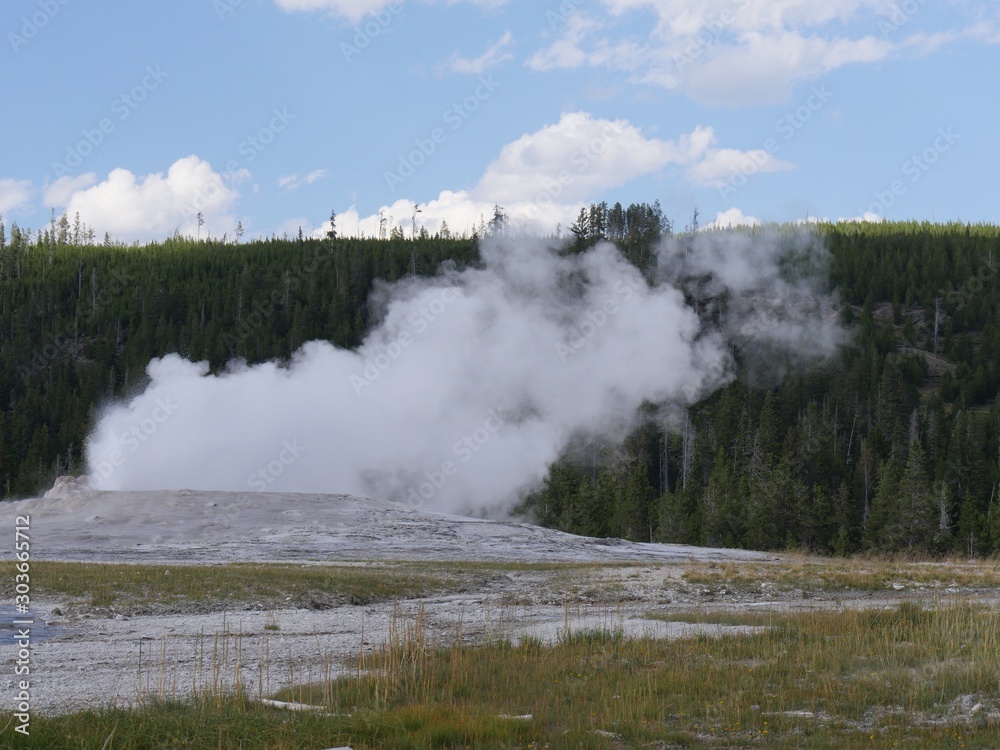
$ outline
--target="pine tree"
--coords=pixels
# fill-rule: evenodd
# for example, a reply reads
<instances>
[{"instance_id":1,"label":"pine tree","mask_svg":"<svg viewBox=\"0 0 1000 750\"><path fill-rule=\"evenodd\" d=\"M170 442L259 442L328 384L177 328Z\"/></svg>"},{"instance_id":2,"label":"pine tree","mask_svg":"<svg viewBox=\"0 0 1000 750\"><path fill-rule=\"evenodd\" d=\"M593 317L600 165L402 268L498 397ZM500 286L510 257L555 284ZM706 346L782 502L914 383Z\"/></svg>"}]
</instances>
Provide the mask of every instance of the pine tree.
<instances>
[{"instance_id":1,"label":"pine tree","mask_svg":"<svg viewBox=\"0 0 1000 750\"><path fill-rule=\"evenodd\" d=\"M337 240L336 221L336 214L334 210L331 210L329 222L330 226L325 235L327 240Z\"/></svg>"},{"instance_id":2,"label":"pine tree","mask_svg":"<svg viewBox=\"0 0 1000 750\"><path fill-rule=\"evenodd\" d=\"M590 236L589 215L586 208L581 207L576 221L571 225L570 230L574 236L578 244L582 243Z\"/></svg>"},{"instance_id":3,"label":"pine tree","mask_svg":"<svg viewBox=\"0 0 1000 750\"><path fill-rule=\"evenodd\" d=\"M933 549L933 543L939 524L939 501L937 496L932 492L925 467L925 454L918 442L912 442L909 448L907 462L900 481L897 500L894 509L883 531L884 544L891 549L910 549L917 548L928 550Z\"/></svg>"},{"instance_id":4,"label":"pine tree","mask_svg":"<svg viewBox=\"0 0 1000 750\"><path fill-rule=\"evenodd\" d=\"M834 522L835 530L831 545L832 550L836 555L845 556L857 550L856 542L855 505L846 482L841 482L834 503Z\"/></svg>"},{"instance_id":5,"label":"pine tree","mask_svg":"<svg viewBox=\"0 0 1000 750\"><path fill-rule=\"evenodd\" d=\"M737 500L740 494L737 480L731 468L731 464L721 447L715 457L714 468L701 498L701 526L704 544L711 546L736 546L740 542L743 535L743 521L741 504Z\"/></svg>"},{"instance_id":6,"label":"pine tree","mask_svg":"<svg viewBox=\"0 0 1000 750\"><path fill-rule=\"evenodd\" d=\"M487 226L487 236L494 237L504 237L509 233L508 224L509 224L508 217L501 206L498 204L494 206L493 215Z\"/></svg>"},{"instance_id":7,"label":"pine tree","mask_svg":"<svg viewBox=\"0 0 1000 750\"><path fill-rule=\"evenodd\" d=\"M886 460L879 465L877 483L864 535L865 547L871 550L878 550L889 542L885 537L886 529L896 520L900 480L899 471L894 461Z\"/></svg>"}]
</instances>

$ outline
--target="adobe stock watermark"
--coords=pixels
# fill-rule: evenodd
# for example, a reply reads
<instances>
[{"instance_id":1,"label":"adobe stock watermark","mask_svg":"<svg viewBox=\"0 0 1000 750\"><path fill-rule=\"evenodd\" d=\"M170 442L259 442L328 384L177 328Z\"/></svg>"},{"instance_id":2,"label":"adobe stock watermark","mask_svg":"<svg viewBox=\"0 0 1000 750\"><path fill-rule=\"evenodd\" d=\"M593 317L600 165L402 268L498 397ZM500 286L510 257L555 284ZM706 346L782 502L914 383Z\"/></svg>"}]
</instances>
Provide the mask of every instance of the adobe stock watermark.
<instances>
[{"instance_id":1,"label":"adobe stock watermark","mask_svg":"<svg viewBox=\"0 0 1000 750\"><path fill-rule=\"evenodd\" d=\"M114 474L117 468L125 464L129 455L136 453L181 407L169 397L156 398L154 407L147 416L134 424L119 436L118 440L124 450L116 449L111 451L93 465L93 472L85 478L87 486L98 490Z\"/></svg>"},{"instance_id":2,"label":"adobe stock watermark","mask_svg":"<svg viewBox=\"0 0 1000 750\"><path fill-rule=\"evenodd\" d=\"M21 20L20 33L8 32L8 40L15 55L24 46L37 37L40 32L57 16L63 6L68 5L71 0L40 0L37 4L38 10L29 15L22 16Z\"/></svg>"},{"instance_id":3,"label":"adobe stock watermark","mask_svg":"<svg viewBox=\"0 0 1000 750\"><path fill-rule=\"evenodd\" d=\"M435 127L425 137L413 139L415 148L408 153L399 156L395 171L384 171L384 178L389 189L393 191L411 177L449 139L450 135L461 129L471 116L477 112L484 103L489 100L501 85L490 75L479 76L478 84L471 94L447 108L442 115L443 124L448 128L441 126Z\"/></svg>"},{"instance_id":4,"label":"adobe stock watermark","mask_svg":"<svg viewBox=\"0 0 1000 750\"><path fill-rule=\"evenodd\" d=\"M765 139L761 149L750 152L733 173L718 186L721 198L727 198L742 188L767 164L769 160L780 152L784 144L792 140L813 117L824 107L834 95L824 84L819 86L812 86L809 95L804 102L778 119L773 126L775 134Z\"/></svg>"},{"instance_id":5,"label":"adobe stock watermark","mask_svg":"<svg viewBox=\"0 0 1000 750\"><path fill-rule=\"evenodd\" d=\"M558 30L567 24L571 16L584 4L586 0L562 0L555 10L550 9L546 11L546 19L551 30Z\"/></svg>"},{"instance_id":6,"label":"adobe stock watermark","mask_svg":"<svg viewBox=\"0 0 1000 750\"><path fill-rule=\"evenodd\" d=\"M286 294L301 284L303 280L311 278L333 247L332 243L325 242L320 246L326 249L326 253L317 253L285 275L285 283L280 287L274 288L266 298L253 300L248 313L239 320L233 332L223 333L222 338L232 357L238 355L238 350L247 339L267 322L284 303Z\"/></svg>"},{"instance_id":7,"label":"adobe stock watermark","mask_svg":"<svg viewBox=\"0 0 1000 750\"><path fill-rule=\"evenodd\" d=\"M234 521L240 517L244 508L254 506L257 502L252 494L241 494L237 499L220 506L216 503L210 503L204 510L207 526L217 526L230 527ZM208 534L210 530L206 528L202 534Z\"/></svg>"},{"instance_id":8,"label":"adobe stock watermark","mask_svg":"<svg viewBox=\"0 0 1000 750\"><path fill-rule=\"evenodd\" d=\"M359 55L371 45L373 41L383 34L391 25L394 19L401 13L403 8L402 3L396 0L380 11L371 15L362 25L355 27L351 43L341 42L340 49L347 63L351 64L354 58Z\"/></svg>"},{"instance_id":9,"label":"adobe stock watermark","mask_svg":"<svg viewBox=\"0 0 1000 750\"><path fill-rule=\"evenodd\" d=\"M794 453L787 460L790 473L793 478L799 478L806 470L810 462L817 458L823 447L823 442L818 436L811 436L796 442ZM824 420L824 427L830 427Z\"/></svg>"},{"instance_id":10,"label":"adobe stock watermark","mask_svg":"<svg viewBox=\"0 0 1000 750\"><path fill-rule=\"evenodd\" d=\"M200 212L221 196L226 184L237 184L243 180L246 165L252 163L275 139L278 134L283 133L297 117L285 106L280 109L276 107L272 108L271 116L267 123L255 132L250 134L238 144L237 152L243 159L231 159L226 164L224 173L219 179L208 182L187 206L194 213Z\"/></svg>"},{"instance_id":11,"label":"adobe stock watermark","mask_svg":"<svg viewBox=\"0 0 1000 750\"><path fill-rule=\"evenodd\" d=\"M50 333L44 343L39 342L34 349L32 358L25 364L18 366L18 372L22 380L27 383L38 374L52 366L55 361L68 354L73 354L77 345L79 331L78 322L88 323L110 302L118 298L133 281L129 276L123 274L117 269L110 273L111 281L92 294L91 303L80 311L79 319L65 325L62 329Z\"/></svg>"},{"instance_id":12,"label":"adobe stock watermark","mask_svg":"<svg viewBox=\"0 0 1000 750\"><path fill-rule=\"evenodd\" d=\"M932 144L919 153L912 155L902 166L902 174L910 178L908 182L896 178L883 190L876 190L873 194L875 201L866 208L859 210L859 216L874 215L881 220L885 220L888 209L895 205L898 199L906 195L910 187L920 181L957 142L961 140L961 136L953 132L951 127L938 129L936 138Z\"/></svg>"},{"instance_id":13,"label":"adobe stock watermark","mask_svg":"<svg viewBox=\"0 0 1000 750\"><path fill-rule=\"evenodd\" d=\"M438 468L424 473L423 478L415 487L411 485L406 494L406 504L415 509L420 509L437 495L450 479L459 473L462 466L466 464L488 444L493 436L505 427L506 422L498 409L490 409L487 413L487 417L481 426L456 441L452 448L452 458L444 459Z\"/></svg>"},{"instance_id":14,"label":"adobe stock watermark","mask_svg":"<svg viewBox=\"0 0 1000 750\"><path fill-rule=\"evenodd\" d=\"M617 122L609 122L599 136L595 136L591 141L575 150L570 157L570 165L574 168L562 170L558 175L547 180L542 190L535 195L524 211L530 220L540 220L545 209L553 210L558 200L565 190L574 184L578 178L586 173L606 150L621 137L626 129Z\"/></svg>"},{"instance_id":15,"label":"adobe stock watermark","mask_svg":"<svg viewBox=\"0 0 1000 750\"><path fill-rule=\"evenodd\" d=\"M255 472L248 477L247 484L253 490L259 492L266 492L275 481L306 452L307 448L299 444L298 439L284 440L280 450L274 458L264 466L260 466Z\"/></svg>"},{"instance_id":16,"label":"adobe stock watermark","mask_svg":"<svg viewBox=\"0 0 1000 750\"><path fill-rule=\"evenodd\" d=\"M237 10L246 7L247 3L243 0L213 0L213 8L219 20L224 22L229 17L235 14Z\"/></svg>"},{"instance_id":17,"label":"adobe stock watermark","mask_svg":"<svg viewBox=\"0 0 1000 750\"><path fill-rule=\"evenodd\" d=\"M967 306L973 297L979 295L984 289L986 284L996 276L998 265L996 260L991 257L984 261L974 274L970 277L957 289L943 293L947 302L956 312Z\"/></svg>"},{"instance_id":18,"label":"adobe stock watermark","mask_svg":"<svg viewBox=\"0 0 1000 750\"><path fill-rule=\"evenodd\" d=\"M719 42L724 33L730 28L737 19L739 11L747 7L749 0L733 0L734 10L728 8L717 14L710 13L698 32L685 46L682 51L675 54L672 59L673 68L679 72L689 65L696 62L704 55L706 51Z\"/></svg>"},{"instance_id":19,"label":"adobe stock watermark","mask_svg":"<svg viewBox=\"0 0 1000 750\"><path fill-rule=\"evenodd\" d=\"M448 288L441 291L435 299L419 308L406 318L409 329L399 332L393 339L364 361L364 367L360 375L354 373L349 378L356 395L360 396L366 389L371 387L380 376L392 366L415 341L414 333L420 336L427 331L433 323L439 319L450 305L462 297L456 288Z\"/></svg>"},{"instance_id":20,"label":"adobe stock watermark","mask_svg":"<svg viewBox=\"0 0 1000 750\"><path fill-rule=\"evenodd\" d=\"M555 343L555 350L563 364L567 363L572 355L584 348L587 342L591 338L615 315L621 310L620 303L628 301L635 292L635 288L624 281L619 281L615 287L615 293L618 297L608 297L598 308L587 311L582 317L570 330L570 334L566 343L560 342Z\"/></svg>"},{"instance_id":21,"label":"adobe stock watermark","mask_svg":"<svg viewBox=\"0 0 1000 750\"><path fill-rule=\"evenodd\" d=\"M81 139L74 144L67 146L63 161L52 162L52 173L55 179L69 174L78 167L115 131L117 124L125 121L169 75L160 65L147 66L140 82L114 99L109 106L114 117L104 117L92 128L84 128L81 132Z\"/></svg>"},{"instance_id":22,"label":"adobe stock watermark","mask_svg":"<svg viewBox=\"0 0 1000 750\"><path fill-rule=\"evenodd\" d=\"M888 40L890 36L911 22L916 15L923 7L925 0L904 0L900 3L891 3L889 17L880 19L878 26L883 40Z\"/></svg>"}]
</instances>

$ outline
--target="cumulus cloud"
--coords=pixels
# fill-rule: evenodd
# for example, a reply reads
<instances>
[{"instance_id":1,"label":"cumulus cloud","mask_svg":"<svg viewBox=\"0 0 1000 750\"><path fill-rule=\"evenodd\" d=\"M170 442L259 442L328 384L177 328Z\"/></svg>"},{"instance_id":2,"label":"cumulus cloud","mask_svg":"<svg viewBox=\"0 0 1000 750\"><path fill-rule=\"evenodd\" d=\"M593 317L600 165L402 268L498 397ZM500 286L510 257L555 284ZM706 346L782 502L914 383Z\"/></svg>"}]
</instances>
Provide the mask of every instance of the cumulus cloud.
<instances>
[{"instance_id":1,"label":"cumulus cloud","mask_svg":"<svg viewBox=\"0 0 1000 750\"><path fill-rule=\"evenodd\" d=\"M751 227L758 226L762 223L758 218L744 214L742 210L736 207L734 207L717 213L715 220L704 226L703 229L708 231L726 229L743 226Z\"/></svg>"},{"instance_id":2,"label":"cumulus cloud","mask_svg":"<svg viewBox=\"0 0 1000 750\"><path fill-rule=\"evenodd\" d=\"M103 181L81 189L69 190L70 185L57 181L53 186L64 198L67 212L71 215L76 213L101 236L105 233L125 241L148 241L161 239L177 231L193 237L197 232L197 214L201 211L205 223L201 236L208 232L217 236L231 231L237 222L228 212L232 209L239 195L206 161L192 155L178 160L171 165L165 174L160 172L139 176L124 168L114 169Z\"/></svg>"},{"instance_id":3,"label":"cumulus cloud","mask_svg":"<svg viewBox=\"0 0 1000 750\"><path fill-rule=\"evenodd\" d=\"M495 203L477 199L467 191L444 190L434 199L421 203L405 198L383 206L378 213L362 216L354 206L337 214L338 235L376 237L389 234L393 227L398 227L408 238L414 230L418 233L423 229L434 235L445 225L453 235L471 236L482 222L487 222L492 216ZM528 204L522 202L514 206L504 206L506 212L522 229L535 228L534 220L529 215ZM324 236L329 227L329 222L325 222L311 232L314 237ZM414 222L414 206L421 208Z\"/></svg>"},{"instance_id":4,"label":"cumulus cloud","mask_svg":"<svg viewBox=\"0 0 1000 750\"><path fill-rule=\"evenodd\" d=\"M694 183L702 186L721 187L735 175L748 169L751 164L755 174L790 170L796 168L793 164L779 159L764 149L756 149L745 151L727 148L721 149L707 149L702 158L687 170L687 176ZM713 132L711 141L714 145L715 140Z\"/></svg>"},{"instance_id":5,"label":"cumulus cloud","mask_svg":"<svg viewBox=\"0 0 1000 750\"><path fill-rule=\"evenodd\" d=\"M503 208L513 226L525 232L552 233L560 224L565 228L575 219L581 205L597 199L607 191L641 177L672 169L697 186L718 186L742 165L752 161L761 173L793 168L760 149L748 151L719 147L713 128L701 126L674 139L650 138L629 121L597 118L585 112L564 113L558 121L526 134L504 147L471 189L445 190L430 201L419 202L406 197L384 206L377 215L361 216L353 208L340 215L337 222L343 235L380 236L380 222L386 222L386 231L399 225L407 235L413 231L413 204L420 203L417 225L434 234L444 220L452 232L471 234L484 220L488 222L497 203Z\"/></svg>"},{"instance_id":6,"label":"cumulus cloud","mask_svg":"<svg viewBox=\"0 0 1000 750\"><path fill-rule=\"evenodd\" d=\"M488 167L474 190L475 195L505 203L513 203L552 191L553 180L561 174L568 175L559 197L568 201L584 201L601 190L619 186L639 176L656 172L671 164L684 164L694 161L706 152L711 130L702 128L673 142L645 137L640 130L627 121L596 118L585 112L564 113L559 121L523 136L503 147L498 157Z\"/></svg>"},{"instance_id":7,"label":"cumulus cloud","mask_svg":"<svg viewBox=\"0 0 1000 750\"><path fill-rule=\"evenodd\" d=\"M886 0L833 0L827 3L799 0L709 0L693 5L685 0L604 0L601 8L579 9L565 19L555 39L529 57L528 65L535 69L598 67L626 72L630 80L683 93L699 103L728 106L774 103L788 99L796 84L847 65L874 63L902 51L926 55L964 36L987 42L993 35L991 25L981 23L962 32L925 33L918 30L917 16ZM628 21L635 21L641 14L654 14L655 22L637 33Z\"/></svg>"},{"instance_id":8,"label":"cumulus cloud","mask_svg":"<svg viewBox=\"0 0 1000 750\"><path fill-rule=\"evenodd\" d=\"M18 180L10 178L0 178L0 213L5 213L27 207L34 193L34 189L30 180Z\"/></svg>"},{"instance_id":9,"label":"cumulus cloud","mask_svg":"<svg viewBox=\"0 0 1000 750\"><path fill-rule=\"evenodd\" d=\"M888 220L883 216L873 212L865 211L863 214L851 217L842 217L837 220L838 222L851 223L880 223Z\"/></svg>"},{"instance_id":10,"label":"cumulus cloud","mask_svg":"<svg viewBox=\"0 0 1000 750\"><path fill-rule=\"evenodd\" d=\"M546 71L556 69L572 69L588 64L588 55L581 47L582 42L593 32L600 28L600 24L590 18L582 12L577 12L567 18L565 28L556 40L544 48L535 52L527 61L528 67L538 71Z\"/></svg>"},{"instance_id":11,"label":"cumulus cloud","mask_svg":"<svg viewBox=\"0 0 1000 750\"><path fill-rule=\"evenodd\" d=\"M98 181L95 173L86 173L75 177L67 175L58 178L47 187L44 194L44 199L47 206L60 207L66 206L74 193L90 187Z\"/></svg>"}]
</instances>

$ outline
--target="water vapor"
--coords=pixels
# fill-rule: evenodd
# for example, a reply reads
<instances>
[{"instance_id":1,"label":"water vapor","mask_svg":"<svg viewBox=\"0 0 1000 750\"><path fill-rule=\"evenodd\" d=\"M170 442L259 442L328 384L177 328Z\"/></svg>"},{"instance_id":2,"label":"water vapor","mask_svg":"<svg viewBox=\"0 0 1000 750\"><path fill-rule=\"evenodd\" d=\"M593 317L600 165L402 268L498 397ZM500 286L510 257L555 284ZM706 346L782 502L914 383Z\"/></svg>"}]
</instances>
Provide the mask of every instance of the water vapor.
<instances>
[{"instance_id":1,"label":"water vapor","mask_svg":"<svg viewBox=\"0 0 1000 750\"><path fill-rule=\"evenodd\" d=\"M665 242L659 249L659 270L652 284L611 245L603 242L583 253L570 253L537 240L490 240L482 245L482 266L375 288L372 298L381 320L356 350L339 349L325 342L308 342L286 363L230 364L223 373L210 374L207 364L187 361L176 354L153 360L148 366L149 384L139 396L104 409L87 443L90 484L105 489L182 489L342 493L383 498L455 513L500 514L540 483L553 463L576 438L619 435L634 425L644 404L681 412L734 377L734 342L765 341L815 356L830 354L840 338L815 273L826 253L817 239L805 234L790 248L799 260L788 266L789 242L767 234L707 233Z\"/></svg>"}]
</instances>

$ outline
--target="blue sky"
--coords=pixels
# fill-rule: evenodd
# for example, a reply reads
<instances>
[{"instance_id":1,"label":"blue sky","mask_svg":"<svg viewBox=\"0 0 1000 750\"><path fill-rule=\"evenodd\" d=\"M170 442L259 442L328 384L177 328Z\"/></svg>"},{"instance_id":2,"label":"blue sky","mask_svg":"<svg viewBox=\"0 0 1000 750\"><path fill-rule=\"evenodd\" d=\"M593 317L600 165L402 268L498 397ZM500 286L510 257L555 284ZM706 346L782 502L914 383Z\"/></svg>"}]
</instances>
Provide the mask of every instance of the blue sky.
<instances>
[{"instance_id":1,"label":"blue sky","mask_svg":"<svg viewBox=\"0 0 1000 750\"><path fill-rule=\"evenodd\" d=\"M997 200L1000 44L1000 8L996 2L907 0L702 0L292 0L183 0L119 3L72 0L9 0L0 27L0 73L7 106L0 124L0 214L26 228L44 227L53 208L123 241L163 239L176 231L194 236L200 209L206 234L232 237L238 221L249 236L321 232L332 208L342 233L374 235L380 218L411 231L415 204L418 227L468 232L499 203L523 230L548 231L567 226L583 203L660 200L666 214L682 229L697 207L703 224L859 218L1000 222Z\"/></svg>"}]
</instances>

